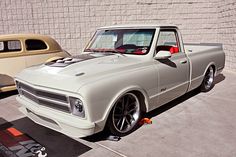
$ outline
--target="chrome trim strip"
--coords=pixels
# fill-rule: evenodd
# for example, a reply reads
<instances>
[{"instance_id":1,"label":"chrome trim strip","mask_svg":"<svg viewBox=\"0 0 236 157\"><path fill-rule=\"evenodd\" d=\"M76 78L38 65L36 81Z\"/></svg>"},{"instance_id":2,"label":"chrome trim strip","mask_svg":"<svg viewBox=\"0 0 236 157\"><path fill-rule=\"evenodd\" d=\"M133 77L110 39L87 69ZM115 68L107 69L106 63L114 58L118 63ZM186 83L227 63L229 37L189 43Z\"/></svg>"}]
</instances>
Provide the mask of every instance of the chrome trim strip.
<instances>
[{"instance_id":1,"label":"chrome trim strip","mask_svg":"<svg viewBox=\"0 0 236 157\"><path fill-rule=\"evenodd\" d=\"M22 89L26 90L27 88L28 93L33 93L38 96L40 97L44 97L49 99L52 100L58 101L61 102L65 102L63 103L68 104L69 102L68 97L65 95L52 92L48 91L46 91L35 88L32 86L22 83L18 81L16 82L17 86L18 89ZM61 98L56 98L53 96L60 97L64 97L60 99ZM44 96L43 94L48 94L48 96Z\"/></svg>"},{"instance_id":2,"label":"chrome trim strip","mask_svg":"<svg viewBox=\"0 0 236 157\"><path fill-rule=\"evenodd\" d=\"M32 93L31 93L28 91L22 88L19 89L25 92L38 99L50 102L63 106L65 106L69 108L69 104L68 104L54 100L52 100L38 96ZM24 97L24 94L23 95Z\"/></svg>"}]
</instances>

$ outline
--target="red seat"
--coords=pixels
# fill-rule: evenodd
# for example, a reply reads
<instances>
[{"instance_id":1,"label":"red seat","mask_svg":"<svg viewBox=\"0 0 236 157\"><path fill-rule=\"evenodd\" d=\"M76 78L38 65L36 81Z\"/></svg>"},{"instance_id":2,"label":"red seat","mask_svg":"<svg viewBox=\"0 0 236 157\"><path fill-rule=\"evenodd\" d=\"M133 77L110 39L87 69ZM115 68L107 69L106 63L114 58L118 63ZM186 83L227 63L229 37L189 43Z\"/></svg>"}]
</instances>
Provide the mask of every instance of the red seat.
<instances>
[{"instance_id":1,"label":"red seat","mask_svg":"<svg viewBox=\"0 0 236 157\"><path fill-rule=\"evenodd\" d=\"M176 46L165 45L164 45L157 46L157 50L156 48L157 52L158 52L162 50L169 51L170 51L171 54L178 53L179 52L179 48Z\"/></svg>"},{"instance_id":2,"label":"red seat","mask_svg":"<svg viewBox=\"0 0 236 157\"><path fill-rule=\"evenodd\" d=\"M169 51L170 51L171 54L178 53L179 52L179 48L175 46L172 46Z\"/></svg>"}]
</instances>

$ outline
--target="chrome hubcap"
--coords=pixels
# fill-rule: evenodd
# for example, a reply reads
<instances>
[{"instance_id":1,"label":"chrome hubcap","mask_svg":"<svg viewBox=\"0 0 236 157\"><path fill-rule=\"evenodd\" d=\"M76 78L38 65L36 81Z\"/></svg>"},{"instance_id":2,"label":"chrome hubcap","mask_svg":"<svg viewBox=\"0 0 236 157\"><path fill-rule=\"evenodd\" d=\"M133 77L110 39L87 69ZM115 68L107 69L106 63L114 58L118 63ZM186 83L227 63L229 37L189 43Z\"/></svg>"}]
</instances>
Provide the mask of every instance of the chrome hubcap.
<instances>
[{"instance_id":1,"label":"chrome hubcap","mask_svg":"<svg viewBox=\"0 0 236 157\"><path fill-rule=\"evenodd\" d=\"M214 80L213 77L214 79L214 71L212 67L211 67L207 70L206 75L204 81L205 89L209 89L212 85Z\"/></svg>"},{"instance_id":2,"label":"chrome hubcap","mask_svg":"<svg viewBox=\"0 0 236 157\"><path fill-rule=\"evenodd\" d=\"M118 100L114 107L112 118L113 124L117 130L118 131L122 133L124 133L131 130L135 125L139 119L140 113L140 105L137 96L131 93L128 93L126 94Z\"/></svg>"}]
</instances>

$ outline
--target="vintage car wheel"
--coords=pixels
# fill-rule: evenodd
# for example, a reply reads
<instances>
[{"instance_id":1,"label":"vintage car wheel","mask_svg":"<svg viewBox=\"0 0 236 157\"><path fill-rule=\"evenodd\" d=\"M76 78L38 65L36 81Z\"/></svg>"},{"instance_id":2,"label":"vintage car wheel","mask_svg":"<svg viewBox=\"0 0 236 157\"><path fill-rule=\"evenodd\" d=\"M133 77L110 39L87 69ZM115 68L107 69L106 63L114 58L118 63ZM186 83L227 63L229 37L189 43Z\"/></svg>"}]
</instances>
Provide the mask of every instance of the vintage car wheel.
<instances>
[{"instance_id":1,"label":"vintage car wheel","mask_svg":"<svg viewBox=\"0 0 236 157\"><path fill-rule=\"evenodd\" d=\"M124 136L130 133L136 129L139 121L141 117L141 109L140 102L138 98L135 94L131 93L126 93L120 98L118 100L115 104L109 116L107 126L110 131L113 135L122 136Z\"/></svg>"},{"instance_id":2,"label":"vintage car wheel","mask_svg":"<svg viewBox=\"0 0 236 157\"><path fill-rule=\"evenodd\" d=\"M212 89L214 85L214 70L212 66L210 66L207 70L205 76L201 85L200 88L202 92L206 92Z\"/></svg>"}]
</instances>

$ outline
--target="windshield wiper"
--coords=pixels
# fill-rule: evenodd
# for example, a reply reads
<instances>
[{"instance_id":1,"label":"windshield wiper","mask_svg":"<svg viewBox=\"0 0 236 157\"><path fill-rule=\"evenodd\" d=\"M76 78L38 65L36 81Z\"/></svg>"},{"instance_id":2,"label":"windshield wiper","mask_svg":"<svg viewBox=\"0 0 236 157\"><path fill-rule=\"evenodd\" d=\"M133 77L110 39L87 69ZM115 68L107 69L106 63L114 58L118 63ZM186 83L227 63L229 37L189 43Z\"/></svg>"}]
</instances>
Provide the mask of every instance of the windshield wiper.
<instances>
[{"instance_id":1,"label":"windshield wiper","mask_svg":"<svg viewBox=\"0 0 236 157\"><path fill-rule=\"evenodd\" d=\"M107 52L119 54L123 56L125 56L124 53L124 51L120 51L116 49L108 49L104 51Z\"/></svg>"},{"instance_id":2,"label":"windshield wiper","mask_svg":"<svg viewBox=\"0 0 236 157\"><path fill-rule=\"evenodd\" d=\"M116 53L118 53L124 56L124 53L123 55L124 51L122 51L115 49L86 49L83 51L90 52L103 52L101 53L105 52Z\"/></svg>"},{"instance_id":3,"label":"windshield wiper","mask_svg":"<svg viewBox=\"0 0 236 157\"><path fill-rule=\"evenodd\" d=\"M89 48L84 50L86 52L100 52L100 51L96 49L92 49Z\"/></svg>"}]
</instances>

